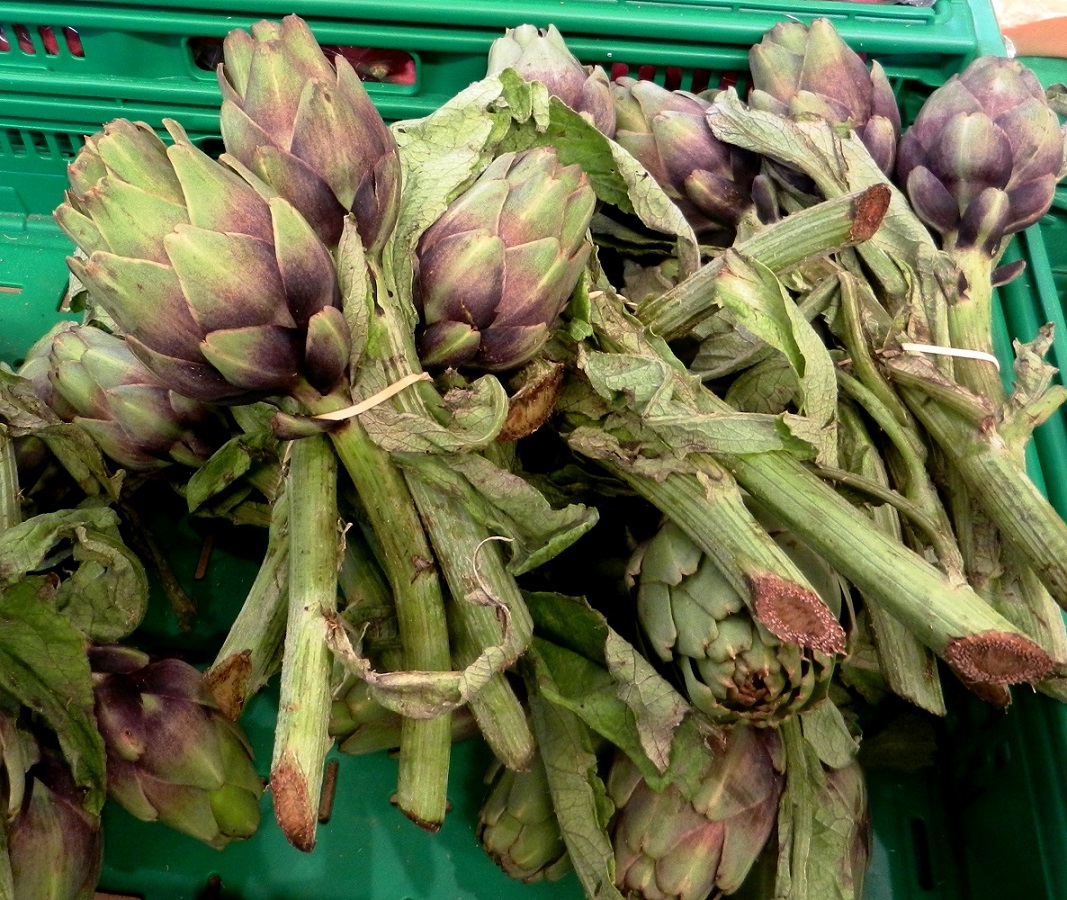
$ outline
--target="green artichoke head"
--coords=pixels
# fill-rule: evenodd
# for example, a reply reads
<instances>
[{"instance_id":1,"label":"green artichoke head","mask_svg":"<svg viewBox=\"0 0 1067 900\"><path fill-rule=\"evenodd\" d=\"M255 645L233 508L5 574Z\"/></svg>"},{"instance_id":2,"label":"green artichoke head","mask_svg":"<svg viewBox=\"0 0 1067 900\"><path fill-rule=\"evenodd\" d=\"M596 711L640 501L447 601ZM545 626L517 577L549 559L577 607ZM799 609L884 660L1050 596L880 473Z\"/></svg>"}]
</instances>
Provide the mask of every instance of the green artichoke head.
<instances>
[{"instance_id":1,"label":"green artichoke head","mask_svg":"<svg viewBox=\"0 0 1067 900\"><path fill-rule=\"evenodd\" d=\"M226 151L289 201L303 215L326 245L335 245L340 238L345 214L352 212L362 241L368 252L378 252L393 229L399 209L401 178L397 145L350 63L340 54L331 63L323 53L306 23L294 14L278 23L263 21L252 26L251 33L235 29L224 40L224 61L217 73L224 98L219 118Z\"/></svg>"},{"instance_id":2,"label":"green artichoke head","mask_svg":"<svg viewBox=\"0 0 1067 900\"><path fill-rule=\"evenodd\" d=\"M129 348L161 382L180 395L207 402L247 402L258 397L288 393L302 378L324 394L340 384L348 363L350 336L340 305L336 275L329 252L297 209L253 176L247 180L194 147L177 123L165 121L175 143L168 148L147 125L118 119L89 139L69 168L70 189L54 216L86 256L68 258L70 268L123 331Z\"/></svg>"},{"instance_id":3,"label":"green artichoke head","mask_svg":"<svg viewBox=\"0 0 1067 900\"><path fill-rule=\"evenodd\" d=\"M752 107L790 116L816 114L831 122L851 126L880 168L888 174L893 171L897 142L901 126L899 110L892 89L881 66L875 61L869 71L863 61L842 39L828 19L816 18L809 26L797 21L787 21L776 24L748 54L753 87L749 100Z\"/></svg>"},{"instance_id":4,"label":"green artichoke head","mask_svg":"<svg viewBox=\"0 0 1067 900\"><path fill-rule=\"evenodd\" d=\"M90 648L90 661L93 671L96 717L105 744L109 795L135 816L146 821L159 821L219 849L232 840L249 838L258 828L263 784L253 765L251 749L241 729L222 714L199 671L178 659L149 660L146 655L130 648L108 646Z\"/></svg>"},{"instance_id":5,"label":"green artichoke head","mask_svg":"<svg viewBox=\"0 0 1067 900\"><path fill-rule=\"evenodd\" d=\"M617 119L616 141L640 162L679 207L698 235L735 228L742 215L752 206L752 187L759 168L757 155L717 140L707 123L706 113L711 104L708 100L686 92L668 90L652 81L623 77L612 83Z\"/></svg>"},{"instance_id":6,"label":"green artichoke head","mask_svg":"<svg viewBox=\"0 0 1067 900\"><path fill-rule=\"evenodd\" d=\"M420 356L427 369L467 366L493 372L512 369L531 359L548 339L553 321L561 312L578 283L591 251L587 234L596 199L585 172L577 165L563 165L552 148L541 147L497 157L421 236L416 255L415 299L422 320L418 338Z\"/></svg>"},{"instance_id":7,"label":"green artichoke head","mask_svg":"<svg viewBox=\"0 0 1067 900\"><path fill-rule=\"evenodd\" d=\"M779 640L757 621L739 593L712 562L674 522L666 522L652 539L638 549L630 569L636 573L638 619L651 652L676 666L691 703L718 723L773 724L803 709L823 696L832 671L832 657ZM778 542L791 557L798 549L783 541ZM823 597L833 609L839 605L833 597Z\"/></svg>"},{"instance_id":8,"label":"green artichoke head","mask_svg":"<svg viewBox=\"0 0 1067 900\"><path fill-rule=\"evenodd\" d=\"M898 183L904 185L913 208L926 223L945 237L946 243L961 249L977 247L993 258L1004 236L1032 225L1050 208L1058 179L1064 174L1065 134L1036 76L1019 61L998 57L980 57L932 93L901 140L896 171Z\"/></svg>"},{"instance_id":9,"label":"green artichoke head","mask_svg":"<svg viewBox=\"0 0 1067 900\"><path fill-rule=\"evenodd\" d=\"M54 396L52 408L62 418L74 422L89 433L106 454L121 465L132 470L147 471L177 462L197 468L207 460L219 441L213 439L213 427L218 424L209 406L172 392L135 357L122 338L93 327L72 324L55 334L49 351L47 376Z\"/></svg>"},{"instance_id":10,"label":"green artichoke head","mask_svg":"<svg viewBox=\"0 0 1067 900\"><path fill-rule=\"evenodd\" d=\"M494 41L488 55L488 75L495 75L508 68L512 69L526 81L541 81L552 95L558 98L568 106L588 119L597 129L610 138L615 134L615 113L608 76L601 66L584 67L569 50L560 32L552 24L543 30L527 24L506 31L505 36Z\"/></svg>"},{"instance_id":11,"label":"green artichoke head","mask_svg":"<svg viewBox=\"0 0 1067 900\"><path fill-rule=\"evenodd\" d=\"M620 752L613 763L607 781L607 791L617 810L611 831L616 863L616 883L625 894L656 900L698 900L733 893L740 887L773 831L784 783L780 741L774 729L756 729L740 725L715 735L709 742L708 757L697 794L687 799L675 784L657 792L651 788L628 757Z\"/></svg>"},{"instance_id":12,"label":"green artichoke head","mask_svg":"<svg viewBox=\"0 0 1067 900\"><path fill-rule=\"evenodd\" d=\"M37 900L89 900L94 896L103 861L102 831L99 817L86 811L81 804L82 792L77 786L66 764L56 752L43 748L39 758L26 775L26 795L18 814L8 823L7 846L15 897Z\"/></svg>"},{"instance_id":13,"label":"green artichoke head","mask_svg":"<svg viewBox=\"0 0 1067 900\"><path fill-rule=\"evenodd\" d=\"M529 771L515 772L495 762L489 773L490 788L481 809L478 830L478 837L489 856L512 878L528 883L557 880L573 868L554 811L546 773L541 757L537 755Z\"/></svg>"}]
</instances>

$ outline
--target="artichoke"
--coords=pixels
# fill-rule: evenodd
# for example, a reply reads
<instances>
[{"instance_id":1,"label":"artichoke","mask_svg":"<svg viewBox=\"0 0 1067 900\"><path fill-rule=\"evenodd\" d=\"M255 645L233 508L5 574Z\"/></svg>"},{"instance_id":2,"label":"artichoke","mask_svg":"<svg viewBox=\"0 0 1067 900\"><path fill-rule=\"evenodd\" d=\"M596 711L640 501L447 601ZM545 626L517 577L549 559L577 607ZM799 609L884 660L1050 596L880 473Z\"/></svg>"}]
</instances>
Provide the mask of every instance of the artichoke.
<instances>
[{"instance_id":1,"label":"artichoke","mask_svg":"<svg viewBox=\"0 0 1067 900\"><path fill-rule=\"evenodd\" d=\"M53 336L49 353L47 379L52 389L50 404L59 417L77 424L90 435L108 456L130 470L151 470L176 462L197 467L207 460L217 443L208 438L214 414L203 404L170 391L135 357L122 339L95 327L71 325Z\"/></svg>"},{"instance_id":2,"label":"artichoke","mask_svg":"<svg viewBox=\"0 0 1067 900\"><path fill-rule=\"evenodd\" d=\"M88 139L69 169L71 188L55 215L59 224L88 258L68 258L71 270L125 334L128 347L163 384L186 397L207 402L246 402L260 396L291 392L305 381L324 394L340 383L348 363L350 335L339 305L339 292L331 255L296 209L256 180L251 184L192 145L176 122L164 122L176 142L168 148L147 125L118 119Z\"/></svg>"},{"instance_id":3,"label":"artichoke","mask_svg":"<svg viewBox=\"0 0 1067 900\"><path fill-rule=\"evenodd\" d=\"M612 84L617 116L616 141L636 158L675 202L699 236L718 230L734 230L742 216L753 205L752 188L759 168L758 157L754 154L717 140L707 123L706 113L711 104L709 100L686 92L668 90L651 81L622 77Z\"/></svg>"},{"instance_id":4,"label":"artichoke","mask_svg":"<svg viewBox=\"0 0 1067 900\"><path fill-rule=\"evenodd\" d=\"M538 753L528 771L516 773L495 761L486 777L491 786L482 806L477 835L487 853L509 877L528 883L557 880L571 870L572 866L554 810L544 763Z\"/></svg>"},{"instance_id":5,"label":"artichoke","mask_svg":"<svg viewBox=\"0 0 1067 900\"><path fill-rule=\"evenodd\" d=\"M217 72L224 99L219 117L226 151L279 192L310 222L327 246L338 243L346 213L352 213L365 249L376 253L391 233L399 210L401 174L396 143L348 60L338 54L330 65L304 20L290 15L279 24L263 21L252 26L251 34L235 29L224 40L224 63Z\"/></svg>"},{"instance_id":6,"label":"artichoke","mask_svg":"<svg viewBox=\"0 0 1067 900\"><path fill-rule=\"evenodd\" d=\"M494 41L489 51L487 75L495 75L510 67L526 81L541 81L551 94L587 119L600 131L610 138L616 133L615 110L608 76L601 66L583 67L567 47L561 34L552 24L545 30L526 24L506 31L505 36Z\"/></svg>"},{"instance_id":7,"label":"artichoke","mask_svg":"<svg viewBox=\"0 0 1067 900\"><path fill-rule=\"evenodd\" d=\"M42 749L38 762L31 767L26 777L26 795L19 812L8 825L7 846L15 897L36 900L88 900L93 897L103 863L103 843L99 817L88 813L81 805L81 793L63 760L53 751Z\"/></svg>"},{"instance_id":8,"label":"artichoke","mask_svg":"<svg viewBox=\"0 0 1067 900\"><path fill-rule=\"evenodd\" d=\"M874 61L869 72L863 61L842 39L828 19L818 17L808 26L796 21L781 22L773 27L748 53L753 87L748 101L753 108L791 116L815 114L831 122L848 125L856 132L880 168L887 174L892 173L901 124L899 111L892 89L880 64Z\"/></svg>"},{"instance_id":9,"label":"artichoke","mask_svg":"<svg viewBox=\"0 0 1067 900\"><path fill-rule=\"evenodd\" d=\"M765 724L782 720L824 696L832 670L831 657L778 640L755 619L743 599L708 556L675 524L667 521L652 539L639 548L631 563L631 573L636 576L638 618L649 649L662 660L676 664L690 702L717 722ZM832 609L840 609L840 589L831 570L796 543L780 535L773 535Z\"/></svg>"},{"instance_id":10,"label":"artichoke","mask_svg":"<svg viewBox=\"0 0 1067 900\"><path fill-rule=\"evenodd\" d=\"M144 653L120 646L91 647L90 661L93 672L96 718L106 747L108 794L139 819L161 822L219 849L232 840L248 838L256 831L260 818L259 800L264 786L253 765L251 749L240 728L222 714L199 671L178 659L162 659L151 663Z\"/></svg>"},{"instance_id":11,"label":"artichoke","mask_svg":"<svg viewBox=\"0 0 1067 900\"><path fill-rule=\"evenodd\" d=\"M518 153L507 153L495 159L422 235L416 253L415 300L423 323L417 337L422 365L432 369L469 366L493 372L513 369L535 356L549 336L551 325L564 307L580 277L591 251L586 236L596 199L586 174L576 165L563 165L551 148L541 147Z\"/></svg>"},{"instance_id":12,"label":"artichoke","mask_svg":"<svg viewBox=\"0 0 1067 900\"><path fill-rule=\"evenodd\" d=\"M620 752L613 763L607 781L608 794L618 811L611 827L619 889L650 900L703 900L735 892L741 885L773 831L784 783L781 741L776 730L737 726L712 738L699 792L687 800L675 784L659 792L652 790L630 759Z\"/></svg>"},{"instance_id":13,"label":"artichoke","mask_svg":"<svg viewBox=\"0 0 1067 900\"><path fill-rule=\"evenodd\" d=\"M999 57L980 57L932 93L901 140L896 170L897 181L904 186L914 209L925 222L944 236L947 247L961 250L975 246L990 257L996 254L1003 237L1034 224L1050 207L1058 180L1064 170L1064 134L1055 113L1049 106L1037 77L1018 61Z\"/></svg>"}]
</instances>

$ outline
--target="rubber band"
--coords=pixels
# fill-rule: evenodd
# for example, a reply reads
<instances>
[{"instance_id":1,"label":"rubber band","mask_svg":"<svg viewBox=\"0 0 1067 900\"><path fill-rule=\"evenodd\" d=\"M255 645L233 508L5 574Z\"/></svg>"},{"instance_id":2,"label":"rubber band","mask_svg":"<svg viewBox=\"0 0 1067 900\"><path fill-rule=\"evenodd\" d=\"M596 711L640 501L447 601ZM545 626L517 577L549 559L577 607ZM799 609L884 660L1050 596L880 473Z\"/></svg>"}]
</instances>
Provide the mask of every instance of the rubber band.
<instances>
[{"instance_id":1,"label":"rubber band","mask_svg":"<svg viewBox=\"0 0 1067 900\"><path fill-rule=\"evenodd\" d=\"M992 363L999 372L1000 363L996 356L987 352L933 345L910 343L900 343L901 350L937 355L942 355L986 361Z\"/></svg>"},{"instance_id":2,"label":"rubber band","mask_svg":"<svg viewBox=\"0 0 1067 900\"><path fill-rule=\"evenodd\" d=\"M424 372L420 372L407 375L380 391L354 405L338 410L314 416L313 418L318 420L341 421L355 417L375 407L414 383L431 380L431 376Z\"/></svg>"}]
</instances>

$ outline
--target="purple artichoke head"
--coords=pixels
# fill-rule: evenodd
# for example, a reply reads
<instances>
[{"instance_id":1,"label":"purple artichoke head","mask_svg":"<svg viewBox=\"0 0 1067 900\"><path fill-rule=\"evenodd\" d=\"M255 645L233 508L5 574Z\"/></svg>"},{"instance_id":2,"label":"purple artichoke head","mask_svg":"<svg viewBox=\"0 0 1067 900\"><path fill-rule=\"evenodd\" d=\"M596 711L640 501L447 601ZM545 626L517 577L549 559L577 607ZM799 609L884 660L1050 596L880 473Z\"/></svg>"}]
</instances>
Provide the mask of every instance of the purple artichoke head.
<instances>
[{"instance_id":1,"label":"purple artichoke head","mask_svg":"<svg viewBox=\"0 0 1067 900\"><path fill-rule=\"evenodd\" d=\"M713 737L700 789L688 800L674 784L657 793L647 784L634 764L620 751L608 775L607 790L618 811L612 827L617 884L624 894L658 900L700 900L737 892L770 836L775 824L784 783L780 740L775 730L738 726Z\"/></svg>"},{"instance_id":2,"label":"purple artichoke head","mask_svg":"<svg viewBox=\"0 0 1067 900\"><path fill-rule=\"evenodd\" d=\"M64 761L53 751L42 749L39 759L26 774L26 791L20 811L7 825L7 846L15 897L39 900L90 900L94 895L103 860L102 832L99 817L86 811L81 804L82 795Z\"/></svg>"},{"instance_id":3,"label":"purple artichoke head","mask_svg":"<svg viewBox=\"0 0 1067 900\"><path fill-rule=\"evenodd\" d=\"M1064 166L1064 132L1036 76L1019 61L998 57L980 57L931 94L900 142L896 173L919 217L945 237L946 245L959 248L977 247L994 257L1004 236L1032 225L1048 210Z\"/></svg>"},{"instance_id":4,"label":"purple artichoke head","mask_svg":"<svg viewBox=\"0 0 1067 900\"><path fill-rule=\"evenodd\" d=\"M892 171L901 124L899 111L892 89L881 66L875 60L869 70L862 59L846 44L828 19L818 17L808 26L795 20L776 24L748 54L753 88L749 100L751 107L791 116L814 113L833 123L847 124L856 132L880 168L889 175Z\"/></svg>"},{"instance_id":5,"label":"purple artichoke head","mask_svg":"<svg viewBox=\"0 0 1067 900\"><path fill-rule=\"evenodd\" d=\"M324 243L332 246L339 241L345 215L351 211L367 252L378 252L391 233L399 210L401 174L397 145L350 63L340 54L330 63L303 20L292 14L279 23L264 21L253 25L250 33L235 29L224 40L224 61L217 74L224 98L219 118L226 151L279 192L308 220Z\"/></svg>"},{"instance_id":6,"label":"purple artichoke head","mask_svg":"<svg viewBox=\"0 0 1067 900\"><path fill-rule=\"evenodd\" d=\"M552 323L561 312L577 284L591 252L587 234L596 199L585 172L577 165L563 165L552 148L541 147L517 153L507 153L494 160L424 233L417 247L415 297L422 321L418 339L421 360L428 369L467 366L495 372L512 369L533 358L549 337Z\"/></svg>"},{"instance_id":7,"label":"purple artichoke head","mask_svg":"<svg viewBox=\"0 0 1067 900\"><path fill-rule=\"evenodd\" d=\"M296 208L253 176L250 182L197 149L175 122L165 122L175 142L168 148L147 125L117 119L89 139L69 168L70 189L55 215L60 226L86 255L67 259L71 270L124 332L129 348L161 382L180 395L207 402L246 402L259 397L290 392L302 378L324 394L340 384L348 363L350 336L340 307L339 292L331 255Z\"/></svg>"},{"instance_id":8,"label":"purple artichoke head","mask_svg":"<svg viewBox=\"0 0 1067 900\"><path fill-rule=\"evenodd\" d=\"M203 674L183 661L169 658L151 662L144 653L125 647L107 646L90 648L90 661L93 673L97 722L106 745L108 794L139 819L161 822L219 849L232 840L248 838L256 831L260 818L259 802L263 787L252 761L252 752L241 729L223 715L207 687Z\"/></svg>"},{"instance_id":9,"label":"purple artichoke head","mask_svg":"<svg viewBox=\"0 0 1067 900\"><path fill-rule=\"evenodd\" d=\"M489 52L487 74L494 75L510 67L526 81L539 81L546 85L550 95L557 97L572 109L586 117L597 129L610 138L615 134L615 113L608 76L601 66L584 67L572 54L558 30L552 24L545 30L527 24L506 31L505 36L494 41Z\"/></svg>"},{"instance_id":10,"label":"purple artichoke head","mask_svg":"<svg viewBox=\"0 0 1067 900\"><path fill-rule=\"evenodd\" d=\"M158 380L131 351L122 338L90 326L70 325L53 336L48 356L47 379L52 389L52 409L62 418L76 423L91 436L108 456L129 470L151 470L177 462L196 467L203 464L217 446L211 438L216 419L208 406L175 393Z\"/></svg>"},{"instance_id":11,"label":"purple artichoke head","mask_svg":"<svg viewBox=\"0 0 1067 900\"><path fill-rule=\"evenodd\" d=\"M625 77L616 80L612 86L617 116L616 141L640 162L679 207L698 235L735 228L742 215L752 206L752 186L759 169L758 156L720 141L714 136L705 118L711 101L682 91L670 91L651 81Z\"/></svg>"}]
</instances>

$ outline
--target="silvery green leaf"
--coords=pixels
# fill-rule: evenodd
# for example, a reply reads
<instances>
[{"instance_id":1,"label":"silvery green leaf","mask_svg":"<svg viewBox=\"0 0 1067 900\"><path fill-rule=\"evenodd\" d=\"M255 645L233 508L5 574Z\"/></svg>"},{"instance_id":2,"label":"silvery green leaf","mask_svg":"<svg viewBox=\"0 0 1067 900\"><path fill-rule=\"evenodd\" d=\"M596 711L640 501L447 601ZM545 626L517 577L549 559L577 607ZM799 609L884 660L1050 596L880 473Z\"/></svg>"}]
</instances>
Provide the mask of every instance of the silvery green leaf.
<instances>
[{"instance_id":1,"label":"silvery green leaf","mask_svg":"<svg viewBox=\"0 0 1067 900\"><path fill-rule=\"evenodd\" d=\"M369 337L372 318L371 280L364 251L356 225L351 217L347 217L336 252L336 265L343 310L351 335L352 343L349 369L351 379L355 381Z\"/></svg>"},{"instance_id":2,"label":"silvery green leaf","mask_svg":"<svg viewBox=\"0 0 1067 900\"><path fill-rule=\"evenodd\" d=\"M731 311L741 325L781 353L792 368L800 388L800 403L802 412L827 432L825 441L820 448L820 461L830 465L836 464L834 421L837 399L836 377L833 363L825 344L771 271L756 260L727 250L722 270L716 282L716 296L720 303Z\"/></svg>"},{"instance_id":3,"label":"silvery green leaf","mask_svg":"<svg viewBox=\"0 0 1067 900\"><path fill-rule=\"evenodd\" d=\"M105 757L104 744L96 725L92 684L84 636L73 627L68 620L40 600L32 579L0 587L0 620L5 624L0 630L0 688L41 716L55 733L77 783L87 790L84 807L94 814L101 809L105 796Z\"/></svg>"},{"instance_id":4,"label":"silvery green leaf","mask_svg":"<svg viewBox=\"0 0 1067 900\"><path fill-rule=\"evenodd\" d=\"M436 492L452 497L493 534L508 538L510 557L507 569L516 575L532 570L560 553L588 531L597 521L596 509L577 504L554 509L540 491L519 475L502 469L478 454L456 454L448 457L448 466L423 466L418 455L398 456L397 461L407 472L432 484Z\"/></svg>"},{"instance_id":5,"label":"silvery green leaf","mask_svg":"<svg viewBox=\"0 0 1067 900\"><path fill-rule=\"evenodd\" d=\"M798 384L796 373L782 357L778 356L758 363L740 374L731 382L723 399L742 412L773 414L783 413L795 400L798 392Z\"/></svg>"},{"instance_id":6,"label":"silvery green leaf","mask_svg":"<svg viewBox=\"0 0 1067 900\"><path fill-rule=\"evenodd\" d=\"M859 743L850 732L839 709L833 702L827 700L800 713L801 729L804 737L815 750L822 763L831 768L842 768L854 760L859 749Z\"/></svg>"},{"instance_id":7,"label":"silvery green leaf","mask_svg":"<svg viewBox=\"0 0 1067 900\"><path fill-rule=\"evenodd\" d=\"M1002 421L998 429L1001 436L1021 454L1032 436L1033 430L1056 412L1067 398L1067 388L1053 382L1058 370L1044 359L1053 342L1053 325L1044 325L1034 340L1028 343L1014 342L1016 360L1014 365L1015 379L1013 390L1004 403L1001 412Z\"/></svg>"},{"instance_id":8,"label":"silvery green leaf","mask_svg":"<svg viewBox=\"0 0 1067 900\"><path fill-rule=\"evenodd\" d=\"M508 397L501 383L494 376L482 376L464 387L451 389L441 400L441 407L450 418L443 424L424 415L407 412L385 402L361 414L360 420L374 441L385 450L394 453L459 452L483 448L495 439L507 417Z\"/></svg>"},{"instance_id":9,"label":"silvery green leaf","mask_svg":"<svg viewBox=\"0 0 1067 900\"><path fill-rule=\"evenodd\" d=\"M615 886L615 856L607 828L614 808L607 796L606 788L597 773L597 761L591 736L582 720L568 709L553 704L535 692L530 698L533 727L544 762L554 810L573 866L589 900L624 900Z\"/></svg>"}]
</instances>

